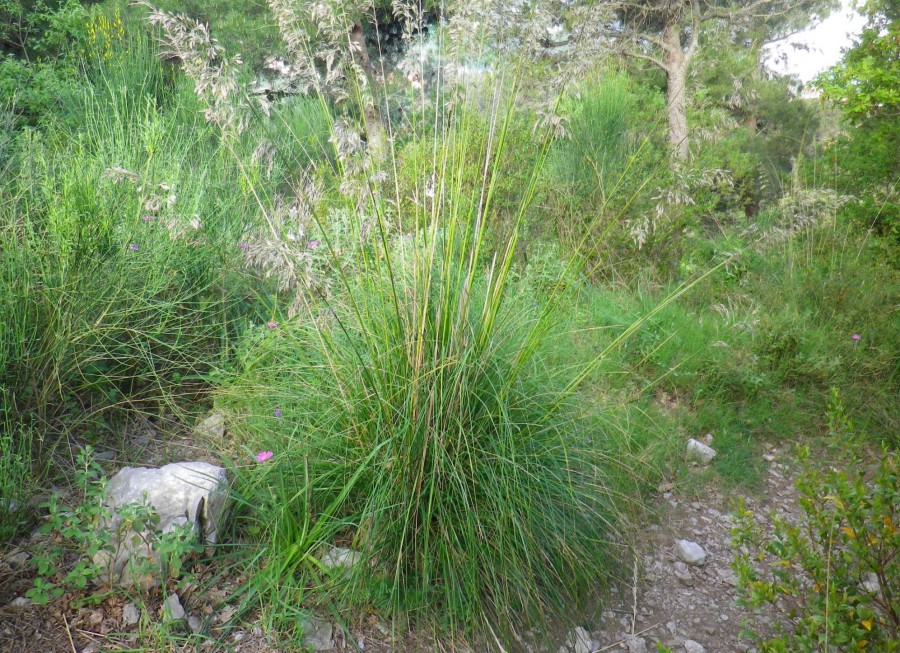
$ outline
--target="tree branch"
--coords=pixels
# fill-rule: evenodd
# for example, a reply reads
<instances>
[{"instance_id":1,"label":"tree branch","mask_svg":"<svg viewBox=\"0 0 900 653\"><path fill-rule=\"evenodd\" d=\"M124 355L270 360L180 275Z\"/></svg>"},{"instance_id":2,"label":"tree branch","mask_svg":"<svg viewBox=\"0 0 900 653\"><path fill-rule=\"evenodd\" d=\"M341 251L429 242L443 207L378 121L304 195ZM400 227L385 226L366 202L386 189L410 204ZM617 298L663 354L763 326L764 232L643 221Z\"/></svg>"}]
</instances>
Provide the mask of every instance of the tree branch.
<instances>
[{"instance_id":1,"label":"tree branch","mask_svg":"<svg viewBox=\"0 0 900 653\"><path fill-rule=\"evenodd\" d=\"M652 63L665 72L669 72L668 66L659 59L650 55L623 49L619 53L625 56L647 61Z\"/></svg>"},{"instance_id":2,"label":"tree branch","mask_svg":"<svg viewBox=\"0 0 900 653\"><path fill-rule=\"evenodd\" d=\"M691 37L687 52L685 55L685 64L689 63L698 49L699 43L699 37L701 18L701 13L699 0L691 0L691 18L692 24Z\"/></svg>"}]
</instances>

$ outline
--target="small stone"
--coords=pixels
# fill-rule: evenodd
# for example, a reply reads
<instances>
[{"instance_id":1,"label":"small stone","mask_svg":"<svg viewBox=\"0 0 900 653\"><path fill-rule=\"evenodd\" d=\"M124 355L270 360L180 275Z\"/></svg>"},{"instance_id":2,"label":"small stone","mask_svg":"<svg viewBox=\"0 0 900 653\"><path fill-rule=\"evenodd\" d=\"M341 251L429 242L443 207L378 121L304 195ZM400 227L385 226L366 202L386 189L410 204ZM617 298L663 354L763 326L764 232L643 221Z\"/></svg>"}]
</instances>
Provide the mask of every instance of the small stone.
<instances>
[{"instance_id":1,"label":"small stone","mask_svg":"<svg viewBox=\"0 0 900 653\"><path fill-rule=\"evenodd\" d=\"M774 461L775 460L775 456L770 454L763 454L763 460L770 463Z\"/></svg>"},{"instance_id":2,"label":"small stone","mask_svg":"<svg viewBox=\"0 0 900 653\"><path fill-rule=\"evenodd\" d=\"M646 641L644 638L631 636L626 638L625 642L628 653L648 653Z\"/></svg>"},{"instance_id":3,"label":"small stone","mask_svg":"<svg viewBox=\"0 0 900 653\"><path fill-rule=\"evenodd\" d=\"M98 461L106 461L114 459L116 454L112 451L106 450L108 451L98 451L93 454L93 458Z\"/></svg>"},{"instance_id":4,"label":"small stone","mask_svg":"<svg viewBox=\"0 0 900 653\"><path fill-rule=\"evenodd\" d=\"M150 437L145 433L141 433L132 437L129 442L133 447L138 448L145 448L149 445L150 441Z\"/></svg>"},{"instance_id":5,"label":"small stone","mask_svg":"<svg viewBox=\"0 0 900 653\"><path fill-rule=\"evenodd\" d=\"M101 649L100 650L100 645L96 642L92 642L80 650L80 653L99 653Z\"/></svg>"},{"instance_id":6,"label":"small stone","mask_svg":"<svg viewBox=\"0 0 900 653\"><path fill-rule=\"evenodd\" d=\"M23 568L30 558L30 555L24 551L17 551L6 557L6 563L12 571L17 571Z\"/></svg>"},{"instance_id":7,"label":"small stone","mask_svg":"<svg viewBox=\"0 0 900 653\"><path fill-rule=\"evenodd\" d=\"M324 651L334 649L333 632L333 627L331 623L315 617L307 617L300 620L304 635L304 644L314 651Z\"/></svg>"},{"instance_id":8,"label":"small stone","mask_svg":"<svg viewBox=\"0 0 900 653\"><path fill-rule=\"evenodd\" d=\"M689 569L688 565L679 560L674 563L674 576L684 585L690 587L695 584L695 580Z\"/></svg>"},{"instance_id":9,"label":"small stone","mask_svg":"<svg viewBox=\"0 0 900 653\"><path fill-rule=\"evenodd\" d=\"M31 599L24 597L18 597L14 599L9 603L10 607L20 608L24 608L30 606L32 602Z\"/></svg>"},{"instance_id":10,"label":"small stone","mask_svg":"<svg viewBox=\"0 0 900 653\"><path fill-rule=\"evenodd\" d=\"M881 586L877 574L873 573L868 573L863 577L862 588L866 593L874 595L879 594L881 590Z\"/></svg>"},{"instance_id":11,"label":"small stone","mask_svg":"<svg viewBox=\"0 0 900 653\"><path fill-rule=\"evenodd\" d=\"M190 629L194 634L199 634L202 628L202 623L201 619L194 615L187 616L187 622Z\"/></svg>"},{"instance_id":12,"label":"small stone","mask_svg":"<svg viewBox=\"0 0 900 653\"><path fill-rule=\"evenodd\" d=\"M665 624L667 630L673 635L677 634L677 626L676 622L672 621L670 621Z\"/></svg>"},{"instance_id":13,"label":"small stone","mask_svg":"<svg viewBox=\"0 0 900 653\"><path fill-rule=\"evenodd\" d=\"M337 547L332 547L322 558L321 563L328 569L338 568L351 569L359 560L362 555L358 552L347 548Z\"/></svg>"},{"instance_id":14,"label":"small stone","mask_svg":"<svg viewBox=\"0 0 900 653\"><path fill-rule=\"evenodd\" d=\"M674 553L676 557L688 565L693 566L703 565L706 561L706 553L700 545L694 542L687 540L678 540L675 545L674 549Z\"/></svg>"},{"instance_id":15,"label":"small stone","mask_svg":"<svg viewBox=\"0 0 900 653\"><path fill-rule=\"evenodd\" d=\"M568 635L566 641L566 645L575 653L593 653L592 639L590 633L584 628L579 626L572 630Z\"/></svg>"},{"instance_id":16,"label":"small stone","mask_svg":"<svg viewBox=\"0 0 900 653\"><path fill-rule=\"evenodd\" d=\"M236 608L230 605L226 605L217 615L217 619L223 624L229 622L236 613Z\"/></svg>"},{"instance_id":17,"label":"small stone","mask_svg":"<svg viewBox=\"0 0 900 653\"><path fill-rule=\"evenodd\" d=\"M224 436L225 426L225 419L223 413L214 412L195 427L195 431L202 436L219 440Z\"/></svg>"},{"instance_id":18,"label":"small stone","mask_svg":"<svg viewBox=\"0 0 900 653\"><path fill-rule=\"evenodd\" d=\"M688 459L704 464L710 463L716 457L716 451L705 444L694 439L689 439L687 443L686 451Z\"/></svg>"},{"instance_id":19,"label":"small stone","mask_svg":"<svg viewBox=\"0 0 900 653\"><path fill-rule=\"evenodd\" d=\"M125 625L133 625L139 622L141 614L140 609L132 603L128 603L123 607L122 614L122 620Z\"/></svg>"},{"instance_id":20,"label":"small stone","mask_svg":"<svg viewBox=\"0 0 900 653\"><path fill-rule=\"evenodd\" d=\"M163 613L165 621L179 621L184 619L186 614L178 596L177 593L170 594L163 605Z\"/></svg>"},{"instance_id":21,"label":"small stone","mask_svg":"<svg viewBox=\"0 0 900 653\"><path fill-rule=\"evenodd\" d=\"M683 645L684 647L685 653L706 653L706 649L702 645L697 642L693 640L686 640Z\"/></svg>"}]
</instances>

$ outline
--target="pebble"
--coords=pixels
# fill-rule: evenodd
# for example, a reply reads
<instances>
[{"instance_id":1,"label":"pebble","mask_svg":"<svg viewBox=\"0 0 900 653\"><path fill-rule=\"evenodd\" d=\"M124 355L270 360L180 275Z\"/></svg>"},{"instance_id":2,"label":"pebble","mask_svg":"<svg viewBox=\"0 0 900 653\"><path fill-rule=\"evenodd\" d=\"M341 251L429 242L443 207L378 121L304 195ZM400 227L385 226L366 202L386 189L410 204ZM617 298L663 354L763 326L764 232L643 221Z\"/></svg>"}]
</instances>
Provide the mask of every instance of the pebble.
<instances>
[{"instance_id":1,"label":"pebble","mask_svg":"<svg viewBox=\"0 0 900 653\"><path fill-rule=\"evenodd\" d=\"M25 597L18 597L14 599L9 603L9 607L22 608L27 607L31 605L32 600Z\"/></svg>"},{"instance_id":2,"label":"pebble","mask_svg":"<svg viewBox=\"0 0 900 653\"><path fill-rule=\"evenodd\" d=\"M321 562L324 567L328 569L339 568L350 569L358 562L361 557L360 553L347 548L339 547L332 547L322 558Z\"/></svg>"},{"instance_id":3,"label":"pebble","mask_svg":"<svg viewBox=\"0 0 900 653\"><path fill-rule=\"evenodd\" d=\"M695 461L701 464L709 464L716 456L716 451L705 444L694 439L689 439L687 443L686 450L687 456L689 460Z\"/></svg>"},{"instance_id":4,"label":"pebble","mask_svg":"<svg viewBox=\"0 0 900 653\"><path fill-rule=\"evenodd\" d=\"M590 634L585 628L578 626L567 635L566 644L575 653L593 653L592 639Z\"/></svg>"},{"instance_id":5,"label":"pebble","mask_svg":"<svg viewBox=\"0 0 900 653\"><path fill-rule=\"evenodd\" d=\"M17 571L23 568L30 558L30 555L24 551L18 551L6 557L6 563L12 571Z\"/></svg>"},{"instance_id":6,"label":"pebble","mask_svg":"<svg viewBox=\"0 0 900 653\"><path fill-rule=\"evenodd\" d=\"M648 653L647 645L645 639L641 637L632 637L627 638L625 641L628 653Z\"/></svg>"},{"instance_id":7,"label":"pebble","mask_svg":"<svg viewBox=\"0 0 900 653\"><path fill-rule=\"evenodd\" d=\"M685 653L706 653L706 649L702 645L697 642L693 640L686 640L683 645L684 647Z\"/></svg>"},{"instance_id":8,"label":"pebble","mask_svg":"<svg viewBox=\"0 0 900 653\"><path fill-rule=\"evenodd\" d=\"M706 553L700 545L694 542L687 540L678 540L675 545L674 549L674 553L676 557L685 563L691 566L703 565L706 561Z\"/></svg>"},{"instance_id":9,"label":"pebble","mask_svg":"<svg viewBox=\"0 0 900 653\"><path fill-rule=\"evenodd\" d=\"M300 624L303 630L304 641L305 645L314 651L324 651L334 648L333 633L333 627L331 623L315 617L305 617L300 620Z\"/></svg>"},{"instance_id":10,"label":"pebble","mask_svg":"<svg viewBox=\"0 0 900 653\"><path fill-rule=\"evenodd\" d=\"M125 625L133 625L139 622L141 614L139 608L132 603L128 603L123 607L122 614L122 620Z\"/></svg>"},{"instance_id":11,"label":"pebble","mask_svg":"<svg viewBox=\"0 0 900 653\"><path fill-rule=\"evenodd\" d=\"M190 629L194 634L198 634L202 628L202 623L201 619L193 615L187 616L187 622Z\"/></svg>"},{"instance_id":12,"label":"pebble","mask_svg":"<svg viewBox=\"0 0 900 653\"><path fill-rule=\"evenodd\" d=\"M179 621L184 619L186 615L185 611L176 592L170 595L169 595L164 603L163 608L164 619L167 621Z\"/></svg>"},{"instance_id":13,"label":"pebble","mask_svg":"<svg viewBox=\"0 0 900 653\"><path fill-rule=\"evenodd\" d=\"M880 593L881 587L877 574L873 573L868 573L863 577L862 588L866 593L876 595Z\"/></svg>"}]
</instances>

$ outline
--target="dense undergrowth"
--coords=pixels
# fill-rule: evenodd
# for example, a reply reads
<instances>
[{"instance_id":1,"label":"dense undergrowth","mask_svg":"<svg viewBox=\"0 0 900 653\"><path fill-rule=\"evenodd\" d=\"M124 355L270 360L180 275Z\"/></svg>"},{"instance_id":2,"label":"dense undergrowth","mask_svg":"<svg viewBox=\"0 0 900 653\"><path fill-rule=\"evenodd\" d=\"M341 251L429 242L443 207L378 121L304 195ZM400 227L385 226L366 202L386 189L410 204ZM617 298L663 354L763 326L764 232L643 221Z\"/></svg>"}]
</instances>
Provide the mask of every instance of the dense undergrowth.
<instances>
[{"instance_id":1,"label":"dense undergrowth","mask_svg":"<svg viewBox=\"0 0 900 653\"><path fill-rule=\"evenodd\" d=\"M250 73L213 65L234 107L158 55L170 23L145 26L146 8L67 3L55 10L34 63L3 59L0 151L0 538L11 539L31 526L21 509L36 488L65 476L81 446L121 447L123 429L137 419L151 419L162 433L186 429L212 408L227 415L228 440L217 444L236 475L232 534L248 546L249 599L280 633L297 630L296 606L325 604L510 641L523 628L571 611L610 577L641 509L642 495L678 468L683 439L711 432L719 454L709 474L724 484L754 483L759 442L822 433L828 389L840 386L849 412L873 439L897 446L900 331L896 317L898 274L891 229L862 229L859 204L838 196L818 165L813 119L778 122L774 107L785 101L815 113L778 83L766 88L771 130L711 130L694 164L671 165L664 140L663 95L651 76L607 61L555 106L566 120L547 123L521 96L516 75L477 80L402 104L384 119L391 136L385 152L377 153L363 83L346 89L364 108L348 109L323 93L283 99L261 109L239 92ZM319 557L328 543L355 548L367 560L347 578L323 571ZM726 109L701 103L693 109L704 126L725 122ZM274 453L264 465L252 463L259 450ZM59 85L27 83L44 74Z\"/></svg>"}]
</instances>

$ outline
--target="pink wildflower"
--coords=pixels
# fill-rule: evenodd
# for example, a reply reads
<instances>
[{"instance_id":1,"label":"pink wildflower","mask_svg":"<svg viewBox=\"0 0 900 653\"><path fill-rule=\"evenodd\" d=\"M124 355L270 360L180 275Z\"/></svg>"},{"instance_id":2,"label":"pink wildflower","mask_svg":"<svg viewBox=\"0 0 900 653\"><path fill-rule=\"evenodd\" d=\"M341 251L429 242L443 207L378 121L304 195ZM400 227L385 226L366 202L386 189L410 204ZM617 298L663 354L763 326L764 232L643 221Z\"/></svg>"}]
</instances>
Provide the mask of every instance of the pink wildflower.
<instances>
[{"instance_id":1,"label":"pink wildflower","mask_svg":"<svg viewBox=\"0 0 900 653\"><path fill-rule=\"evenodd\" d=\"M279 325L278 321L273 320L271 321L266 322L266 326L271 329L276 329Z\"/></svg>"},{"instance_id":2,"label":"pink wildflower","mask_svg":"<svg viewBox=\"0 0 900 653\"><path fill-rule=\"evenodd\" d=\"M861 340L861 335L859 334L852 334L851 338L853 341L857 341Z\"/></svg>"},{"instance_id":3,"label":"pink wildflower","mask_svg":"<svg viewBox=\"0 0 900 653\"><path fill-rule=\"evenodd\" d=\"M269 451L262 451L255 456L255 460L259 463L265 462L269 460L274 456L273 452Z\"/></svg>"},{"instance_id":4,"label":"pink wildflower","mask_svg":"<svg viewBox=\"0 0 900 653\"><path fill-rule=\"evenodd\" d=\"M319 246L320 242L321 241L315 240L310 240L308 244L308 249L314 249Z\"/></svg>"}]
</instances>

